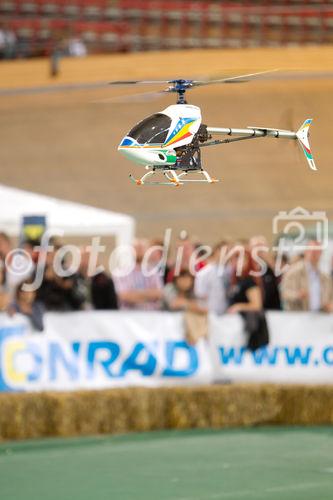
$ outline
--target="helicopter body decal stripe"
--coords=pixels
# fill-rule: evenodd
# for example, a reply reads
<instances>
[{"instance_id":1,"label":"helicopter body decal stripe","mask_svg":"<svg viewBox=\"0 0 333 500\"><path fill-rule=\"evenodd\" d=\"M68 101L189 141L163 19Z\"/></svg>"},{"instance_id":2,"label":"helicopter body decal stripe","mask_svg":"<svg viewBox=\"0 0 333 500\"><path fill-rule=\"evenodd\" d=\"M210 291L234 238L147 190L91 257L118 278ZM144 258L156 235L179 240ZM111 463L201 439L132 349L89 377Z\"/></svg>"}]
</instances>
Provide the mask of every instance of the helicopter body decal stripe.
<instances>
[{"instance_id":1,"label":"helicopter body decal stripe","mask_svg":"<svg viewBox=\"0 0 333 500\"><path fill-rule=\"evenodd\" d=\"M188 132L186 133L180 137L177 138L173 140L172 141L165 144L167 146L173 145L174 143L184 139L192 135L190 132Z\"/></svg>"},{"instance_id":2,"label":"helicopter body decal stripe","mask_svg":"<svg viewBox=\"0 0 333 500\"><path fill-rule=\"evenodd\" d=\"M180 118L176 126L167 139L166 143L163 145L168 146L186 138L190 136L192 134L188 131L190 127L196 120L192 118Z\"/></svg>"},{"instance_id":3,"label":"helicopter body decal stripe","mask_svg":"<svg viewBox=\"0 0 333 500\"><path fill-rule=\"evenodd\" d=\"M154 149L159 150L165 147L163 146L165 145L158 143L160 144L150 145L135 145L125 146L121 145L117 148L120 149Z\"/></svg>"}]
</instances>

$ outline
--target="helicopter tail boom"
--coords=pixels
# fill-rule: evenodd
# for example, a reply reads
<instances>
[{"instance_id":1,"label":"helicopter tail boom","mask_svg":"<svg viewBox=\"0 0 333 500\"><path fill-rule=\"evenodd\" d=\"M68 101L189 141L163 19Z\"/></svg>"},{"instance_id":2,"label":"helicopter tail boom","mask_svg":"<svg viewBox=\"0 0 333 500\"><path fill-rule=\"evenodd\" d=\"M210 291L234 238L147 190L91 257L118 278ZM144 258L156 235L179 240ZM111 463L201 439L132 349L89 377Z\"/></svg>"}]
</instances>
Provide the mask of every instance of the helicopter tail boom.
<instances>
[{"instance_id":1,"label":"helicopter tail boom","mask_svg":"<svg viewBox=\"0 0 333 500\"><path fill-rule=\"evenodd\" d=\"M286 130L276 129L264 127L251 126L243 129L227 128L207 127L207 133L214 135L220 135L237 136L244 139L248 138L263 137L285 138L290 139L297 139L303 151L309 166L313 170L317 170L310 147L309 138L309 128L312 122L312 119L306 119L297 132ZM233 139L229 140L221 141L213 141L217 144L223 142L232 142L238 139Z\"/></svg>"},{"instance_id":2,"label":"helicopter tail boom","mask_svg":"<svg viewBox=\"0 0 333 500\"><path fill-rule=\"evenodd\" d=\"M213 135L217 134L220 135L227 135L232 136L234 135L246 137L262 137L269 136L277 138L285 138L296 139L297 137L296 132L284 130L270 128L264 127L253 126L242 129L238 128L227 128L207 127L207 132Z\"/></svg>"}]
</instances>

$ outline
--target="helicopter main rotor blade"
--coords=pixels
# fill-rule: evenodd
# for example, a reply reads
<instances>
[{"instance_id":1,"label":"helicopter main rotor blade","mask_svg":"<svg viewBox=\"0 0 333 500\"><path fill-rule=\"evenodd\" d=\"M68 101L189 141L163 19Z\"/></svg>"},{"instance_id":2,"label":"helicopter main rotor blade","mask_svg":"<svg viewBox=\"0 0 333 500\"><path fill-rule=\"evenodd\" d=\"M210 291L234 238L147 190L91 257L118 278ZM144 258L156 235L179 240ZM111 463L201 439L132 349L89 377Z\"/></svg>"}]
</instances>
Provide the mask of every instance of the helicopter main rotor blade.
<instances>
[{"instance_id":1,"label":"helicopter main rotor blade","mask_svg":"<svg viewBox=\"0 0 333 500\"><path fill-rule=\"evenodd\" d=\"M214 84L227 83L242 83L250 81L250 80L260 76L266 74L274 72L279 71L279 69L275 69L271 70L259 72L247 74L231 77L229 77L221 79L210 80L204 81L193 81L193 86L198 86Z\"/></svg>"},{"instance_id":2,"label":"helicopter main rotor blade","mask_svg":"<svg viewBox=\"0 0 333 500\"><path fill-rule=\"evenodd\" d=\"M180 79L166 80L123 80L113 81L109 82L109 85L117 86L138 85L144 84L155 85L169 84L174 85L164 89L164 92L177 92L179 87L179 86L183 86L185 90L189 90L195 87L213 84L217 84L238 83L243 83L266 74L278 71L277 68L273 70L265 71L241 75L222 78L223 79L205 80Z\"/></svg>"},{"instance_id":3,"label":"helicopter main rotor blade","mask_svg":"<svg viewBox=\"0 0 333 500\"><path fill-rule=\"evenodd\" d=\"M120 80L118 81L113 81L109 82L109 85L127 85L146 84L157 84L155 85L162 84L166 84L171 82L167 80Z\"/></svg>"}]
</instances>

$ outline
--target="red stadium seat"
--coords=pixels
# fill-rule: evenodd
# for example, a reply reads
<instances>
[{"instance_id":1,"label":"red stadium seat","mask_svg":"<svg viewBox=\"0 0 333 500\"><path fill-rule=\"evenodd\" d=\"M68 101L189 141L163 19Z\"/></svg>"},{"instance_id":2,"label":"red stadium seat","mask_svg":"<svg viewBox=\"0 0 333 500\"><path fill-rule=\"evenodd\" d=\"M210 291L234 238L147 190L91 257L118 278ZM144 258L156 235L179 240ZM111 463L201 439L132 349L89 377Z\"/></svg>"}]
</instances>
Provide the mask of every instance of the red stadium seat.
<instances>
[{"instance_id":1,"label":"red stadium seat","mask_svg":"<svg viewBox=\"0 0 333 500\"><path fill-rule=\"evenodd\" d=\"M2 0L0 3L0 13L5 14L12 14L16 12L16 2L12 0Z\"/></svg>"},{"instance_id":2,"label":"red stadium seat","mask_svg":"<svg viewBox=\"0 0 333 500\"><path fill-rule=\"evenodd\" d=\"M82 0L81 3L82 15L87 19L101 19L103 18L103 14L105 9L106 1L102 0Z\"/></svg>"},{"instance_id":3,"label":"red stadium seat","mask_svg":"<svg viewBox=\"0 0 333 500\"><path fill-rule=\"evenodd\" d=\"M18 14L29 16L33 16L37 14L38 12L38 3L33 0L23 0L25 1L20 1L17 6L18 8Z\"/></svg>"},{"instance_id":4,"label":"red stadium seat","mask_svg":"<svg viewBox=\"0 0 333 500\"><path fill-rule=\"evenodd\" d=\"M79 16L81 12L81 6L79 1L72 0L68 0L63 2L62 9L61 11L64 16L72 18L79 17Z\"/></svg>"},{"instance_id":5,"label":"red stadium seat","mask_svg":"<svg viewBox=\"0 0 333 500\"><path fill-rule=\"evenodd\" d=\"M103 16L106 20L118 20L122 19L123 15L123 10L113 3L109 3L107 1L104 7Z\"/></svg>"},{"instance_id":6,"label":"red stadium seat","mask_svg":"<svg viewBox=\"0 0 333 500\"><path fill-rule=\"evenodd\" d=\"M52 37L52 31L51 26L47 23L42 22L40 27L37 32L37 36L40 41L42 42L48 40L50 40Z\"/></svg>"},{"instance_id":7,"label":"red stadium seat","mask_svg":"<svg viewBox=\"0 0 333 500\"><path fill-rule=\"evenodd\" d=\"M38 20L28 20L21 19L13 21L9 23L11 28L13 29L19 38L26 39L32 39L34 38L36 33L40 26L40 21Z\"/></svg>"},{"instance_id":8,"label":"red stadium seat","mask_svg":"<svg viewBox=\"0 0 333 500\"><path fill-rule=\"evenodd\" d=\"M325 16L324 21L324 25L325 29L330 30L333 32L333 10L332 12L328 12Z\"/></svg>"},{"instance_id":9,"label":"red stadium seat","mask_svg":"<svg viewBox=\"0 0 333 500\"><path fill-rule=\"evenodd\" d=\"M53 0L40 0L39 5L39 11L41 15L50 16L56 16L60 14L61 10L61 4L59 1Z\"/></svg>"},{"instance_id":10,"label":"red stadium seat","mask_svg":"<svg viewBox=\"0 0 333 500\"><path fill-rule=\"evenodd\" d=\"M221 23L223 19L223 13L221 6L217 4L213 3L208 6L207 18L210 23Z\"/></svg>"}]
</instances>

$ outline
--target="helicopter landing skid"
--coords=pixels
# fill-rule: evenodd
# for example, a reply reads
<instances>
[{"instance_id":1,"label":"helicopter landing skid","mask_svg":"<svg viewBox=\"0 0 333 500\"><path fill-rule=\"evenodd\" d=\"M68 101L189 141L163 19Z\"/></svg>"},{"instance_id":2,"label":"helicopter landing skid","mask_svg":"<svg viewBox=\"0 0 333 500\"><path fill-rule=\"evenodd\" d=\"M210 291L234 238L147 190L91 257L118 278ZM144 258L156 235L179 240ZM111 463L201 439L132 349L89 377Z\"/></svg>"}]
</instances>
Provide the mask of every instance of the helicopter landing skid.
<instances>
[{"instance_id":1,"label":"helicopter landing skid","mask_svg":"<svg viewBox=\"0 0 333 500\"><path fill-rule=\"evenodd\" d=\"M167 181L153 181L147 180L158 172L155 170L150 170L139 179L135 179L131 174L129 175L131 182L137 185L171 185L177 187L181 186L185 183L193 182L202 183L215 183L220 181L211 177L207 171L200 169L196 170L184 171L182 170L179 174L174 170L170 169L166 169L160 172L166 177ZM189 174L199 174L204 177L200 179L184 179Z\"/></svg>"}]
</instances>

